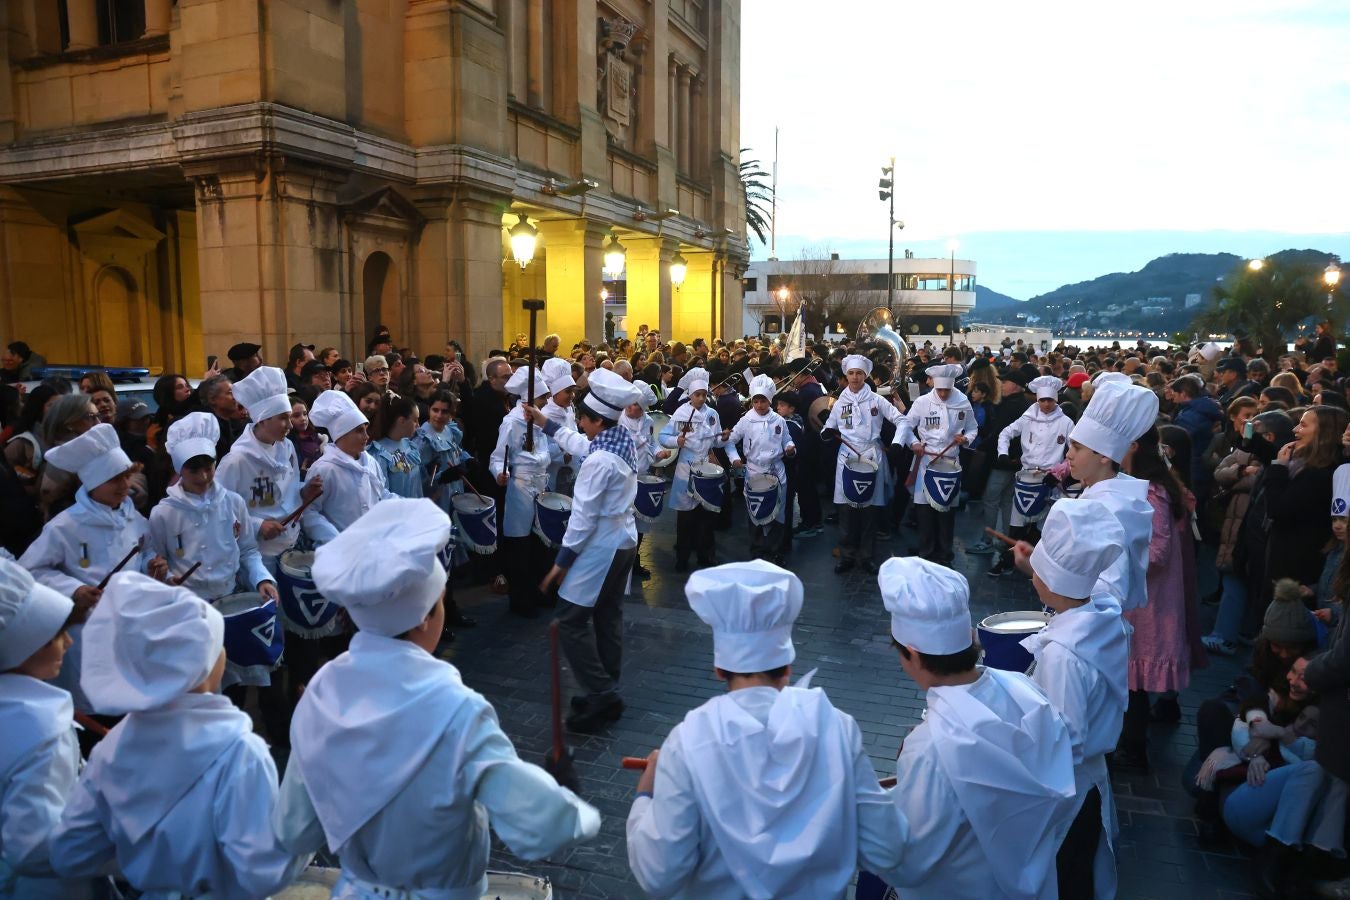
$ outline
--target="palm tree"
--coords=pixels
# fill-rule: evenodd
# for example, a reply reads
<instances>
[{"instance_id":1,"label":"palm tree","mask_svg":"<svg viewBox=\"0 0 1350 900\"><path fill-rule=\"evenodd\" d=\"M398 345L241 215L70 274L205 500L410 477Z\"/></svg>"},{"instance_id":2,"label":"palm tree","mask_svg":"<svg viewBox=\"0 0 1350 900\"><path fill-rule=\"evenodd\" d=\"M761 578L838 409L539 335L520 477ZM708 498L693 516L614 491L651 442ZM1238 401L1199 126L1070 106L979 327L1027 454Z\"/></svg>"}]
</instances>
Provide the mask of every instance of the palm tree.
<instances>
[{"instance_id":1,"label":"palm tree","mask_svg":"<svg viewBox=\"0 0 1350 900\"><path fill-rule=\"evenodd\" d=\"M769 178L769 173L763 170L758 160L744 158L751 148L741 148L741 161L739 165L739 174L744 197L747 229L755 234L763 245L767 240L767 234L771 226L771 216L764 205L772 200L773 189L761 179Z\"/></svg>"},{"instance_id":2,"label":"palm tree","mask_svg":"<svg viewBox=\"0 0 1350 900\"><path fill-rule=\"evenodd\" d=\"M1313 316L1326 317L1325 288L1320 286L1321 269L1307 251L1283 251L1266 259L1260 267L1255 269L1245 264L1214 288L1214 303L1196 317L1193 328L1202 335L1209 333L1228 334L1244 328L1264 356L1273 359L1284 351L1287 339L1301 321Z\"/></svg>"}]
</instances>

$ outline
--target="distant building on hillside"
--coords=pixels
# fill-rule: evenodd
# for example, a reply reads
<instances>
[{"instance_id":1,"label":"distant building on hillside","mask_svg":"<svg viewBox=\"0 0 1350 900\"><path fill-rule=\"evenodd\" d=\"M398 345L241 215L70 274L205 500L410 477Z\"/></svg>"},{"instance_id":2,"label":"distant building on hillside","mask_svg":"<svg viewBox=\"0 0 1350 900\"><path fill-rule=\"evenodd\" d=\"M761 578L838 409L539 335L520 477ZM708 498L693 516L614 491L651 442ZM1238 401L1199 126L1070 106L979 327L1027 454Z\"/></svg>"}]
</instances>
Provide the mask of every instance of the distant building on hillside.
<instances>
[{"instance_id":1,"label":"distant building on hillside","mask_svg":"<svg viewBox=\"0 0 1350 900\"><path fill-rule=\"evenodd\" d=\"M1184 302L1184 309L1191 309L1200 305L1202 301L1202 295L1198 293L1189 293L1185 295Z\"/></svg>"}]
</instances>

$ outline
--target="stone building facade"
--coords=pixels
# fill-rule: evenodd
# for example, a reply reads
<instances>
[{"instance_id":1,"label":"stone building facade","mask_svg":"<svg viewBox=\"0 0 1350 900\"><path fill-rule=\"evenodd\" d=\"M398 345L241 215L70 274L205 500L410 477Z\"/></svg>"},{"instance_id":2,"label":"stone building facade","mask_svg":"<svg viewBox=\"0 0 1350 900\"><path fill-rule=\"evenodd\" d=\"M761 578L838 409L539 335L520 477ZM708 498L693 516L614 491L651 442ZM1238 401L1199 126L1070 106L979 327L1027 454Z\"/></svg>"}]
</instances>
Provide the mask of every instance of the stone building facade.
<instances>
[{"instance_id":1,"label":"stone building facade","mask_svg":"<svg viewBox=\"0 0 1350 900\"><path fill-rule=\"evenodd\" d=\"M235 342L261 338L266 359L276 363L300 337L359 359L376 324L388 325L399 343L432 352L454 337L477 359L525 329L522 298L546 300L540 332L558 331L565 344L603 337L602 265L612 238L624 248L628 315L678 339L738 333L742 319L740 277L748 260L739 179L739 0L0 0L0 327L6 340L22 339L52 360L141 365L192 373ZM523 268L512 257L509 229L523 221L538 234L535 256ZM672 285L670 263L678 255L688 264L682 284Z\"/></svg>"}]
</instances>

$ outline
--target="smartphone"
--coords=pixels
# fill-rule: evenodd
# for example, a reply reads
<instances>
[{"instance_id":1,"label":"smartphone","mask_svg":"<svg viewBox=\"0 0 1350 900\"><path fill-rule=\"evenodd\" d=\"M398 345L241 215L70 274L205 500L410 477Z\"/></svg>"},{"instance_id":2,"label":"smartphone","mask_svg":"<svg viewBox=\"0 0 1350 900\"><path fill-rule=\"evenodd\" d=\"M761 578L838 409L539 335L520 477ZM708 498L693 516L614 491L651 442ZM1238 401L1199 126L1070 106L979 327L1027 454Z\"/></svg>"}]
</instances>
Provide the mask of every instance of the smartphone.
<instances>
[{"instance_id":1,"label":"smartphone","mask_svg":"<svg viewBox=\"0 0 1350 900\"><path fill-rule=\"evenodd\" d=\"M1245 423L1243 430L1243 439L1249 441L1253 439L1254 435L1254 423L1250 420Z\"/></svg>"},{"instance_id":2,"label":"smartphone","mask_svg":"<svg viewBox=\"0 0 1350 900\"><path fill-rule=\"evenodd\" d=\"M215 368L218 359L218 355L208 355L207 360L207 369L210 370Z\"/></svg>"}]
</instances>

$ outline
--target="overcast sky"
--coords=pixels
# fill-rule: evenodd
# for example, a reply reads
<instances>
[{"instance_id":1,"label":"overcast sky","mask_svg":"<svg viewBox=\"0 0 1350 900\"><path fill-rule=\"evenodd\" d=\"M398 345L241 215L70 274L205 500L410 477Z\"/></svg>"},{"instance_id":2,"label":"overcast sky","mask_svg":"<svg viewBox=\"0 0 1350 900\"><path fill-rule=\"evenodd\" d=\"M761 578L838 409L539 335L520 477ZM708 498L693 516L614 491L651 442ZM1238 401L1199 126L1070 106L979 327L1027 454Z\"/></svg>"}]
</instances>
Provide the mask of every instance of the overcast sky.
<instances>
[{"instance_id":1,"label":"overcast sky","mask_svg":"<svg viewBox=\"0 0 1350 900\"><path fill-rule=\"evenodd\" d=\"M1024 3L969 0L923 3L912 0L743 0L741 143L771 169L775 125L779 126L778 257L794 258L804 246L829 245L850 257L886 255L886 207L875 194L879 168L891 154L897 157L897 257L908 246L921 255L945 255L948 236L962 239L962 255L977 259L981 283L1020 298L1111 271L1132 270L1168 250L1262 255L1290 246L1318 247L1350 258L1350 0L1146 0L1108 5L1046 0ZM756 244L755 259L769 255Z\"/></svg>"}]
</instances>

